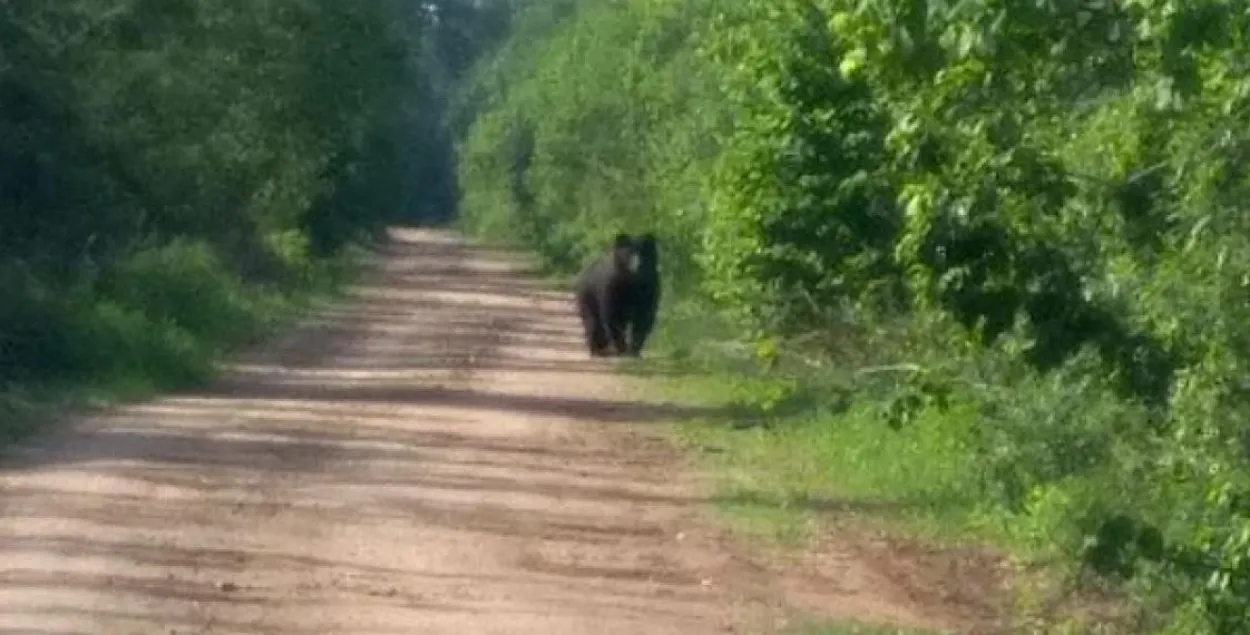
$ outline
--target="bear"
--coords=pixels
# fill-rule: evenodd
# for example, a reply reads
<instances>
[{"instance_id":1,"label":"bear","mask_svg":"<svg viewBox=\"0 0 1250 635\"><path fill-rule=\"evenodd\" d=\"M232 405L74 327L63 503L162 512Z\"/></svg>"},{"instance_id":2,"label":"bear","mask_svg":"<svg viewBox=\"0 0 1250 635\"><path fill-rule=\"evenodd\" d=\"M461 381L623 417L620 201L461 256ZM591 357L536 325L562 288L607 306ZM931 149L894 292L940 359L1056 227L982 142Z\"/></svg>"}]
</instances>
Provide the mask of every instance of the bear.
<instances>
[{"instance_id":1,"label":"bear","mask_svg":"<svg viewBox=\"0 0 1250 635\"><path fill-rule=\"evenodd\" d=\"M658 311L661 291L658 258L658 244L654 233L645 233L635 242L637 265L633 268L630 283L627 287L627 296L624 302L627 311L626 322L630 330L627 339L626 355L638 357L653 329Z\"/></svg>"},{"instance_id":2,"label":"bear","mask_svg":"<svg viewBox=\"0 0 1250 635\"><path fill-rule=\"evenodd\" d=\"M654 325L659 298L658 249L655 235L648 233L636 240L628 234L618 233L614 238L609 252L592 263L578 277L575 290L576 301L585 332L586 345L591 356L597 357L615 354L638 356Z\"/></svg>"}]
</instances>

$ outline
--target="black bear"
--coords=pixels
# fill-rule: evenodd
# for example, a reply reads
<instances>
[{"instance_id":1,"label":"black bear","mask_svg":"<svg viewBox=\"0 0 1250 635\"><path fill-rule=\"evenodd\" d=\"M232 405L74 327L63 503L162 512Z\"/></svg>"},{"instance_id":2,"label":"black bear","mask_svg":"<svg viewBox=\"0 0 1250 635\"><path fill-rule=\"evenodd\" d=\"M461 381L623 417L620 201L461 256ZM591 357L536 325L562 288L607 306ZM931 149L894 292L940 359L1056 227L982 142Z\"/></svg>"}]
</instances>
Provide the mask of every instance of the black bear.
<instances>
[{"instance_id":1,"label":"black bear","mask_svg":"<svg viewBox=\"0 0 1250 635\"><path fill-rule=\"evenodd\" d=\"M654 326L660 298L660 279L658 267L658 247L656 237L651 233L645 233L636 241L637 267L633 270L632 283L628 288L629 295L625 305L632 311L627 318L627 323L631 329L625 354L638 357Z\"/></svg>"},{"instance_id":2,"label":"black bear","mask_svg":"<svg viewBox=\"0 0 1250 635\"><path fill-rule=\"evenodd\" d=\"M658 307L660 287L658 268L658 250L655 235L648 233L635 240L627 234L620 233L615 236L610 252L587 267L578 278L576 286L576 300L584 328L587 346L592 356L610 355L609 344L618 354L638 356L653 327Z\"/></svg>"}]
</instances>

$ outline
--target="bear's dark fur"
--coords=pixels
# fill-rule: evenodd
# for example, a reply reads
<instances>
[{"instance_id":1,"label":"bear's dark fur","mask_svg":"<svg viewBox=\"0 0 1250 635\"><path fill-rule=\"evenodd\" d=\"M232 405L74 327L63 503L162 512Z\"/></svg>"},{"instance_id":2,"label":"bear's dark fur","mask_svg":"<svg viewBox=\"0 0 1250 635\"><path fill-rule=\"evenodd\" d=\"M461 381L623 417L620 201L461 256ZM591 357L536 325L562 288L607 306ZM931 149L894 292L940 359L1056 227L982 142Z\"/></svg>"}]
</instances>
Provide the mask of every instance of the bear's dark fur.
<instances>
[{"instance_id":1,"label":"bear's dark fur","mask_svg":"<svg viewBox=\"0 0 1250 635\"><path fill-rule=\"evenodd\" d=\"M660 288L658 266L658 251L655 235L648 233L636 239L622 233L615 236L610 252L587 267L578 278L575 291L578 308L584 328L587 346L592 356L610 355L609 344L617 354L638 356L653 327L658 307Z\"/></svg>"},{"instance_id":2,"label":"bear's dark fur","mask_svg":"<svg viewBox=\"0 0 1250 635\"><path fill-rule=\"evenodd\" d=\"M628 336L627 355L639 356L643 347L655 324L660 296L660 280L658 268L658 247L656 237L651 233L645 233L635 243L638 265L634 270L628 290L628 297L624 304L629 312L627 323L631 330Z\"/></svg>"}]
</instances>

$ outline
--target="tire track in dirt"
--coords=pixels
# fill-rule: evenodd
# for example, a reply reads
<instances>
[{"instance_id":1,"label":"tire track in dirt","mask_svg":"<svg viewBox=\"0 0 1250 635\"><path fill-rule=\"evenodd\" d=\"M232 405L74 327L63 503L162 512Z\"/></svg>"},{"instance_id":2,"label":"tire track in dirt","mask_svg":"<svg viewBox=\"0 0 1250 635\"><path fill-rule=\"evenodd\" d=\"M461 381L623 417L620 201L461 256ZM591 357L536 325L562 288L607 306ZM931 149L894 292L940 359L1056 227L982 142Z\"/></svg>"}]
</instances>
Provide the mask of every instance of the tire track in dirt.
<instances>
[{"instance_id":1,"label":"tire track in dirt","mask_svg":"<svg viewBox=\"0 0 1250 635\"><path fill-rule=\"evenodd\" d=\"M912 605L863 563L847 556L819 575L788 575L759 562L700 524L698 487L666 447L646 434L646 425L692 414L678 406L630 401L604 361L586 357L568 295L542 289L516 256L466 244L444 232L396 229L386 252L349 300L310 318L287 336L243 357L206 389L80 418L14 449L0 467L0 635L200 633L673 634L772 632L792 588L823 612L910 625L940 625L933 611Z\"/></svg>"}]
</instances>

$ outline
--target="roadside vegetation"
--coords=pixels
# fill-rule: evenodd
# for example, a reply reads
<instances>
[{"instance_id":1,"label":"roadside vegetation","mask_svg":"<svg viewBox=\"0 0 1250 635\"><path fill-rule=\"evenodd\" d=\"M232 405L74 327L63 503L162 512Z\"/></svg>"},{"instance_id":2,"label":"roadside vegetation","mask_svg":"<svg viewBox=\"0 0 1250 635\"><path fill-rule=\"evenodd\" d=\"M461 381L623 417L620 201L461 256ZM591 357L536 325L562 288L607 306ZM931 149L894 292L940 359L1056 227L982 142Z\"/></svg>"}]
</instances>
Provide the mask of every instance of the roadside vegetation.
<instances>
[{"instance_id":1,"label":"roadside vegetation","mask_svg":"<svg viewBox=\"0 0 1250 635\"><path fill-rule=\"evenodd\" d=\"M454 167L444 105L475 54L503 30L509 6L501 3L479 10L462 1L256 2L221 0L189 2L70 0L5 3L0 8L0 438L15 438L51 404L132 396L203 381L222 352L263 333L309 300L337 288L388 221L446 218L454 206Z\"/></svg>"},{"instance_id":2,"label":"roadside vegetation","mask_svg":"<svg viewBox=\"0 0 1250 635\"><path fill-rule=\"evenodd\" d=\"M1250 632L1250 429L1246 425L1250 300L1250 7L1228 0L1013 3L998 1L952 3L868 0L533 0L515 14L508 38L476 65L453 107L463 227L481 237L524 241L555 270L571 272L601 251L615 231L660 233L666 289L652 367L682 370L661 387L733 406L740 416L685 425L682 437L716 469L729 512L776 536L802 537L846 513L940 541L976 541L1008 551L1021 569L1042 570L1051 585L1018 584L1019 618L1032 632L1227 635Z\"/></svg>"}]
</instances>

